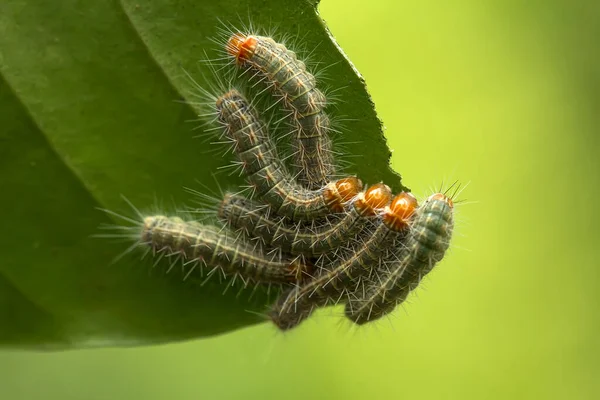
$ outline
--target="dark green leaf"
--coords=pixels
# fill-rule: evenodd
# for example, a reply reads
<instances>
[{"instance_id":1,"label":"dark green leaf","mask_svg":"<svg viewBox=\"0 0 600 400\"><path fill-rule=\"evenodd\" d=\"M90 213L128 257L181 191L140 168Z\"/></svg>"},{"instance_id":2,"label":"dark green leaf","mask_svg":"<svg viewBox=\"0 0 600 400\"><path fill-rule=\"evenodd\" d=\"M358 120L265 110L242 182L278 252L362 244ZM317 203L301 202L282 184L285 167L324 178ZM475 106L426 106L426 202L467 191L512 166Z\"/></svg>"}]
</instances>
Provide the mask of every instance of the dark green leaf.
<instances>
[{"instance_id":1,"label":"dark green leaf","mask_svg":"<svg viewBox=\"0 0 600 400\"><path fill-rule=\"evenodd\" d=\"M238 295L234 288L222 296L225 286L214 280L201 287L193 279L182 283L181 274L148 268L152 263L141 261L135 253L112 265L111 261L129 245L92 237L103 223L115 223L97 208L131 213L120 196L124 195L141 210L153 206L157 201L180 206L191 201L183 186L217 191L213 175L223 163L222 154L194 137L198 110L180 100L189 100L190 84L182 71L189 71L197 80L212 73L207 65L197 63L207 53L215 55L215 45L211 40L223 24L234 27L251 20L255 26L277 25L279 34L300 37L315 59L329 66L328 74L344 100L338 107L339 113L349 119L343 138L350 165L347 172L356 173L366 182L384 181L397 190L401 189L400 178L388 168L389 152L364 84L330 38L315 10L316 1L272 0L258 2L177 0L128 1L12 0L0 6L0 172L4 213L0 246L0 345L16 347L59 347L142 344L213 335L259 322L269 297L262 290L249 299L249 292ZM239 179L218 174L220 187L239 186Z\"/></svg>"}]
</instances>

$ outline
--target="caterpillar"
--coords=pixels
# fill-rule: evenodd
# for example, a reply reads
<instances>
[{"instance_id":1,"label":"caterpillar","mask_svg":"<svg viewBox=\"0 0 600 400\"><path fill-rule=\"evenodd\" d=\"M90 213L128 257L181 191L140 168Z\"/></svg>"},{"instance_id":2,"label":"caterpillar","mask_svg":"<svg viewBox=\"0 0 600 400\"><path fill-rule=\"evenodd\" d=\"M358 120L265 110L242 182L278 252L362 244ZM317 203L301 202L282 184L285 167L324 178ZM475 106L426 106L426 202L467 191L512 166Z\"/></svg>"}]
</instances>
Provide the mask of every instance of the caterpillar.
<instances>
[{"instance_id":1,"label":"caterpillar","mask_svg":"<svg viewBox=\"0 0 600 400\"><path fill-rule=\"evenodd\" d=\"M410 292L416 288L423 276L430 272L438 262L442 260L449 246L453 228L453 203L451 199L442 193L437 193L430 196L422 206L416 211L415 216L404 244L389 263L388 270L383 272L380 276L367 287L366 296L358 296L347 303L345 309L346 316L355 323L360 325L380 318L388 313L405 300Z\"/></svg>"},{"instance_id":2,"label":"caterpillar","mask_svg":"<svg viewBox=\"0 0 600 400\"><path fill-rule=\"evenodd\" d=\"M271 216L270 209L259 204L254 203L240 196L229 194L225 196L219 207L219 217L228 225L234 228L243 230L248 236L260 238L268 246L281 249L293 255L316 256L336 249L355 237L363 227L370 222L382 208L390 203L392 195L390 188L381 183L372 186L365 191L360 193L351 201L345 214L333 221L325 220L315 226L300 224L291 225L284 219Z\"/></svg>"},{"instance_id":3,"label":"caterpillar","mask_svg":"<svg viewBox=\"0 0 600 400\"><path fill-rule=\"evenodd\" d=\"M330 119L324 111L326 104L326 99L324 95L316 86L315 77L307 71L304 63L298 59L295 53L269 37L235 33L229 39L225 47L227 53L235 59L236 64L257 71L282 99L286 107L292 111L292 117L296 126L296 134L291 145L296 148L294 155L298 183L310 189L318 189L327 183L335 173L335 169L331 141L328 135L330 128Z\"/></svg>"},{"instance_id":4,"label":"caterpillar","mask_svg":"<svg viewBox=\"0 0 600 400\"><path fill-rule=\"evenodd\" d=\"M216 106L219 121L225 126L225 133L234 143L234 150L241 162L243 169L257 196L273 207L274 211L277 215L288 217L292 220L312 220L327 216L333 211L341 212L344 203L358 194L362 187L362 182L357 177L350 177L331 182L316 190L307 189L299 185L291 176L279 159L275 146L269 138L264 125L251 107L248 101L237 90L232 89L217 99Z\"/></svg>"},{"instance_id":5,"label":"caterpillar","mask_svg":"<svg viewBox=\"0 0 600 400\"><path fill-rule=\"evenodd\" d=\"M353 285L357 287L360 286L361 280L376 271L379 264L389 251L396 246L402 246L402 238L408 226L409 221L417 206L417 202L412 194L403 192L395 197L389 206L384 207L381 217L381 222L373 232L360 247L333 265L332 270L326 270L323 265L318 266L324 270L314 278L293 290L285 297L280 297L270 311L269 315L274 324L281 330L288 330L296 326L309 316L314 308L326 305L333 298L338 298Z\"/></svg>"},{"instance_id":6,"label":"caterpillar","mask_svg":"<svg viewBox=\"0 0 600 400\"><path fill-rule=\"evenodd\" d=\"M191 261L202 262L209 266L219 268L225 275L236 275L256 282L267 283L290 283L309 278L311 271L310 265L302 263L298 258L278 257L269 257L261 248L251 245L242 238L218 227L183 220L178 217L170 217L159 215L144 217L140 234L139 243L150 248L155 253L179 254L186 260Z\"/></svg>"}]
</instances>

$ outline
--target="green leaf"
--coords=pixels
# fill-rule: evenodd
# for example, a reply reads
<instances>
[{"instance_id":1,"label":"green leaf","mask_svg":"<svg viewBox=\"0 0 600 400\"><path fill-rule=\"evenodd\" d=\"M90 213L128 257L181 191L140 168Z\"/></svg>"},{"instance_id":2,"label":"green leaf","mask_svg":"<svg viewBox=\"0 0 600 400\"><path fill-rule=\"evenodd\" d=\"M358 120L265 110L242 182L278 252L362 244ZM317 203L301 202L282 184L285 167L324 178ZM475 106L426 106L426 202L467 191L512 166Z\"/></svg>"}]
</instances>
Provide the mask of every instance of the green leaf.
<instances>
[{"instance_id":1,"label":"green leaf","mask_svg":"<svg viewBox=\"0 0 600 400\"><path fill-rule=\"evenodd\" d=\"M232 289L222 295L226 285L214 280L203 286L173 271L169 274L132 254L113 264L112 260L129 245L92 237L102 224L115 223L97 208L128 211L121 194L142 210L160 201L180 206L191 201L183 187L217 189L213 175L223 163L222 154L195 137L197 111L189 103L190 82L183 77L184 69L199 79L212 73L207 64L197 64L205 52L216 55L213 39L222 25L235 27L251 21L256 26L277 25L279 34L298 37L328 69L333 85L344 93L337 111L351 121L343 135L350 164L348 172L357 174L366 182L384 181L397 190L401 190L400 177L388 169L389 151L363 81L332 41L316 10L316 1L272 0L258 2L178 0L153 0L139 3L132 0L84 2L73 0L13 0L0 6L0 180L4 192L0 201L4 210L0 248L0 344L7 347L54 348L157 343L218 334L260 322L270 296L263 291L239 294ZM238 186L241 180L218 174L220 187Z\"/></svg>"}]
</instances>

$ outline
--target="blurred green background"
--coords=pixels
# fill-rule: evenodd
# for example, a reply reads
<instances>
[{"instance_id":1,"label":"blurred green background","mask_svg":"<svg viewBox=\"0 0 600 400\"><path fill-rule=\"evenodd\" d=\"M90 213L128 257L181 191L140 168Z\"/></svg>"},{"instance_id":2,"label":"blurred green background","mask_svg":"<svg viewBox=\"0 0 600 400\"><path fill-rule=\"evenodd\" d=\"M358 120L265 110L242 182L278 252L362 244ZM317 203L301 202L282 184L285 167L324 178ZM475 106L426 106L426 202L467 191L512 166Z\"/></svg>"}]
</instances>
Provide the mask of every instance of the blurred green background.
<instances>
[{"instance_id":1,"label":"blurred green background","mask_svg":"<svg viewBox=\"0 0 600 400\"><path fill-rule=\"evenodd\" d=\"M422 197L443 182L472 182L461 196L467 201L457 209L457 232L451 252L404 307L385 320L357 330L342 320L340 308L326 309L292 332L283 336L266 324L210 339L157 347L74 351L59 353L0 352L0 399L243 399L480 398L600 398L600 346L598 229L600 216L595 199L600 182L598 154L600 139L600 4L595 1L492 1L420 2L392 1L324 0L319 9L337 40L366 80L386 129L390 147L397 151L391 162L414 192Z\"/></svg>"}]
</instances>

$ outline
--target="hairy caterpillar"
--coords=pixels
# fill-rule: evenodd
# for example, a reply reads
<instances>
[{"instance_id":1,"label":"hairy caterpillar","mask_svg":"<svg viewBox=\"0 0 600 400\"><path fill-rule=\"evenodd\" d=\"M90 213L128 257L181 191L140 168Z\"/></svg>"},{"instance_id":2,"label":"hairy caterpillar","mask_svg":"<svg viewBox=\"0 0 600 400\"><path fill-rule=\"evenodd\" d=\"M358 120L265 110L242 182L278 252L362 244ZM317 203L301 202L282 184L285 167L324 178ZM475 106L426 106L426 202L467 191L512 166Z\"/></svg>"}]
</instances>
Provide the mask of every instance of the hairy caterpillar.
<instances>
[{"instance_id":1,"label":"hairy caterpillar","mask_svg":"<svg viewBox=\"0 0 600 400\"><path fill-rule=\"evenodd\" d=\"M156 253L180 254L185 260L203 262L212 267L218 267L227 275L237 275L257 282L274 283L287 283L299 281L308 277L310 272L309 267L296 258L269 256L260 248L247 243L244 239L221 228L209 225L205 225L195 222L187 222L178 217L169 217L159 215L145 217L141 228L139 241L141 245L148 246Z\"/></svg>"},{"instance_id":2,"label":"hairy caterpillar","mask_svg":"<svg viewBox=\"0 0 600 400\"><path fill-rule=\"evenodd\" d=\"M252 202L240 196L228 194L224 198L219 207L219 215L221 219L233 228L242 229L248 236L259 238L268 246L281 249L294 255L316 256L328 252L334 251L353 239L368 222L374 218L379 211L391 201L392 194L390 188L383 184L376 184L356 196L349 204L345 213L340 217L332 221L324 220L314 225L298 224L291 224L284 219L271 216L269 208Z\"/></svg>"},{"instance_id":3,"label":"hairy caterpillar","mask_svg":"<svg viewBox=\"0 0 600 400\"><path fill-rule=\"evenodd\" d=\"M417 210L409 232L402 248L394 254L392 260L387 263L387 271L382 272L367 288L366 295L357 296L346 304L345 313L347 317L357 324L363 324L378 319L392 310L406 299L409 293L417 287L422 277L429 273L438 262L442 260L449 246L453 228L453 203L451 199L443 194L437 193L429 197L425 203Z\"/></svg>"},{"instance_id":4,"label":"hairy caterpillar","mask_svg":"<svg viewBox=\"0 0 600 400\"><path fill-rule=\"evenodd\" d=\"M324 270L313 279L294 289L285 297L280 297L270 311L270 318L280 330L287 330L293 328L309 316L314 308L325 305L333 299L341 297L345 291L354 286L360 285L362 279L369 276L374 272L390 250L397 246L403 245L401 240L408 226L409 220L418 205L413 195L403 192L395 197L389 206L384 207L381 217L381 221L373 233L356 249L333 265L332 270Z\"/></svg>"},{"instance_id":5,"label":"hairy caterpillar","mask_svg":"<svg viewBox=\"0 0 600 400\"><path fill-rule=\"evenodd\" d=\"M236 33L230 37L226 45L226 52L234 58L237 64L254 70L261 75L264 81L274 88L275 93L281 96L286 107L291 110L296 127L296 133L293 144L296 149L294 155L298 183L310 189L316 189L326 184L335 174L335 169L331 141L328 135L330 128L330 119L324 111L326 104L326 99L324 95L316 86L316 81L313 75L308 72L304 63L296 58L296 54L269 37Z\"/></svg>"},{"instance_id":6,"label":"hairy caterpillar","mask_svg":"<svg viewBox=\"0 0 600 400\"><path fill-rule=\"evenodd\" d=\"M258 197L273 207L276 214L287 217L293 220L309 220L325 217L333 211L340 211L343 207L343 203L351 199L360 191L362 184L358 178L351 177L328 183L321 188L316 190L307 189L298 184L286 170L279 158L274 145L268 136L266 128L247 101L237 90L233 89L216 99L216 105L219 120L225 127L225 133L234 143L234 150L242 163L243 168Z\"/></svg>"}]
</instances>

